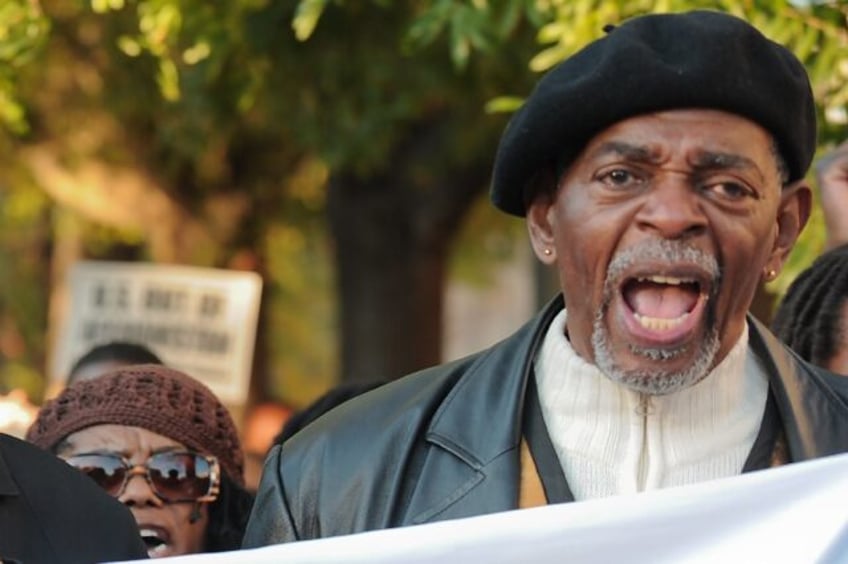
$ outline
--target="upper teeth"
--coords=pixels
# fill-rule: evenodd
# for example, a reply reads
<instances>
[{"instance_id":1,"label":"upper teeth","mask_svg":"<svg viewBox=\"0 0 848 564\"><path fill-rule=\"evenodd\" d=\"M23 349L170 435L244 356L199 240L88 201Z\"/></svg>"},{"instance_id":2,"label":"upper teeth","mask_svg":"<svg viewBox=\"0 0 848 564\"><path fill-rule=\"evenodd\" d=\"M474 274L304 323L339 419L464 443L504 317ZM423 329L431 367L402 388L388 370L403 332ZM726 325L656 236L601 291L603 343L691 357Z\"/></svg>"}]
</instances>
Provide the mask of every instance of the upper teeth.
<instances>
[{"instance_id":1,"label":"upper teeth","mask_svg":"<svg viewBox=\"0 0 848 564\"><path fill-rule=\"evenodd\" d=\"M140 529L140 535L145 542L152 543L165 544L165 541L157 531L152 529Z\"/></svg>"},{"instance_id":2,"label":"upper teeth","mask_svg":"<svg viewBox=\"0 0 848 564\"><path fill-rule=\"evenodd\" d=\"M690 283L694 281L690 279L659 275L650 275L637 278L641 282L648 281L661 284L674 285L679 285L685 283Z\"/></svg>"}]
</instances>

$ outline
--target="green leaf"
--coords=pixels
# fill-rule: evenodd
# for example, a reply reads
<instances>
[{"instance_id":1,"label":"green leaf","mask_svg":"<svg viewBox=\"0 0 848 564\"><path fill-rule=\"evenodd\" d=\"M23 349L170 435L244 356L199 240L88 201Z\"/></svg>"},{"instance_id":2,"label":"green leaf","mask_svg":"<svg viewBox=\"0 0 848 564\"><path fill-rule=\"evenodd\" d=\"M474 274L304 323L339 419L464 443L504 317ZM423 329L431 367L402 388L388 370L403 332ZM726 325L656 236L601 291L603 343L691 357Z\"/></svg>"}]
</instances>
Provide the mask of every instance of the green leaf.
<instances>
[{"instance_id":1,"label":"green leaf","mask_svg":"<svg viewBox=\"0 0 848 564\"><path fill-rule=\"evenodd\" d=\"M514 96L499 96L488 101L485 106L485 111L490 114L503 113L511 113L517 111L523 104L526 98Z\"/></svg>"},{"instance_id":2,"label":"green leaf","mask_svg":"<svg viewBox=\"0 0 848 564\"><path fill-rule=\"evenodd\" d=\"M136 57L140 55L142 51L142 47L139 43L136 38L124 35L119 38L117 43L120 50L130 57Z\"/></svg>"},{"instance_id":3,"label":"green leaf","mask_svg":"<svg viewBox=\"0 0 848 564\"><path fill-rule=\"evenodd\" d=\"M188 65L193 65L208 58L211 52L211 47L209 41L201 40L196 43L191 47L183 52L183 61Z\"/></svg>"},{"instance_id":4,"label":"green leaf","mask_svg":"<svg viewBox=\"0 0 848 564\"><path fill-rule=\"evenodd\" d=\"M166 100L173 102L180 98L179 74L176 66L172 60L168 59L162 59L159 64L159 71L157 79L162 95Z\"/></svg>"},{"instance_id":5,"label":"green leaf","mask_svg":"<svg viewBox=\"0 0 848 564\"><path fill-rule=\"evenodd\" d=\"M298 6L292 22L292 27L295 33L296 38L301 41L306 41L313 33L327 4L327 0L301 0Z\"/></svg>"}]
</instances>

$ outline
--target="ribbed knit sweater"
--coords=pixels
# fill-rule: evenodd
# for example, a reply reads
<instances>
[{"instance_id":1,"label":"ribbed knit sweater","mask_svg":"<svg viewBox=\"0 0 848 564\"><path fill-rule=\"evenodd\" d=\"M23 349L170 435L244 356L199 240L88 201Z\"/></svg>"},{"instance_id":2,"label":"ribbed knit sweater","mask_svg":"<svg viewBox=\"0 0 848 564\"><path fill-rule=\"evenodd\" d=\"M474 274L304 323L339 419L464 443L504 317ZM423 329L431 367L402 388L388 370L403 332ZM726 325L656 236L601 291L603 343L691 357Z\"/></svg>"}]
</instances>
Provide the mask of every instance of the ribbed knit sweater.
<instances>
[{"instance_id":1,"label":"ribbed knit sweater","mask_svg":"<svg viewBox=\"0 0 848 564\"><path fill-rule=\"evenodd\" d=\"M577 501L683 485L739 474L759 432L768 394L767 378L754 359L747 359L748 327L724 360L706 377L694 386L666 396L646 396L609 380L600 370L577 355L565 335L566 312L562 311L550 326L534 365L543 418L570 488Z\"/></svg>"}]
</instances>

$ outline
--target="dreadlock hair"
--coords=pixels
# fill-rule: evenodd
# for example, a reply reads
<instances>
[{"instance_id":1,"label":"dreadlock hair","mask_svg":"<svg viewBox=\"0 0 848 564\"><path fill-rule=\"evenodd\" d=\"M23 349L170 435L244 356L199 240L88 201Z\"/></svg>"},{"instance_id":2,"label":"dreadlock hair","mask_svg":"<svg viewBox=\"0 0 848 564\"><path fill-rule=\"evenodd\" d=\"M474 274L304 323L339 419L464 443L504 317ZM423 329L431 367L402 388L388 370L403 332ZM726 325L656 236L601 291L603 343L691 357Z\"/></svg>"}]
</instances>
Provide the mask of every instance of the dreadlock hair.
<instances>
[{"instance_id":1,"label":"dreadlock hair","mask_svg":"<svg viewBox=\"0 0 848 564\"><path fill-rule=\"evenodd\" d=\"M819 256L809 268L802 272L790 286L777 309L771 328L777 336L804 359L818 366L825 366L836 352L837 344L848 334L848 323L842 324L843 309L848 299L848 244L844 244Z\"/></svg>"}]
</instances>

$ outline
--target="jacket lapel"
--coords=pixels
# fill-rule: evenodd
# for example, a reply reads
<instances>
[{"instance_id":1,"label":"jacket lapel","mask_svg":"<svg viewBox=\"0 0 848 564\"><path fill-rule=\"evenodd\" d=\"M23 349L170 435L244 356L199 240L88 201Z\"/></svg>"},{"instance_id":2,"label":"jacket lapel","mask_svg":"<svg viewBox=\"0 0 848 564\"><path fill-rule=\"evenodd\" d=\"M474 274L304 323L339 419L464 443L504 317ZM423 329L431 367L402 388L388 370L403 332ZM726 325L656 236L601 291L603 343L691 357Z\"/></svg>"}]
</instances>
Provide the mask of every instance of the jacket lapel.
<instances>
[{"instance_id":1,"label":"jacket lapel","mask_svg":"<svg viewBox=\"0 0 848 564\"><path fill-rule=\"evenodd\" d=\"M435 414L426 434L426 440L435 447L422 469L421 480L439 480L441 494L433 496L431 491L426 499L412 500L419 510L412 520L417 523L507 510L517 508L520 478L520 458L521 424L528 378L532 368L532 361L550 323L564 305L559 297L513 336L482 354L444 400Z\"/></svg>"},{"instance_id":2,"label":"jacket lapel","mask_svg":"<svg viewBox=\"0 0 848 564\"><path fill-rule=\"evenodd\" d=\"M749 316L750 346L765 364L785 433L790 461L801 461L843 452L848 448L848 435L844 430L848 421L848 406L835 389L848 391L848 379L817 368L805 362L785 346L757 320Z\"/></svg>"}]
</instances>

